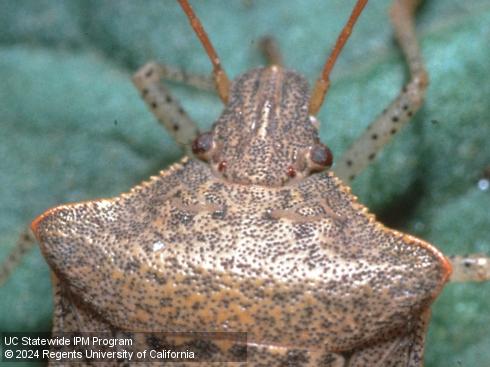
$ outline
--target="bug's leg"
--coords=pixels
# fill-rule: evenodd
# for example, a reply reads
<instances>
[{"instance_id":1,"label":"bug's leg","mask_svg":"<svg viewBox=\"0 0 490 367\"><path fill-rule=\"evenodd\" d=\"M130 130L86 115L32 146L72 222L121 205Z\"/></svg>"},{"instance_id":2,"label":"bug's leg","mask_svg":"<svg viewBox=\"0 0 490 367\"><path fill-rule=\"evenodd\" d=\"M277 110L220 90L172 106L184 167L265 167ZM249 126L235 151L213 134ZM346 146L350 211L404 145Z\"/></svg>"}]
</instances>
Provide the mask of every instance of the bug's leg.
<instances>
[{"instance_id":1,"label":"bug's leg","mask_svg":"<svg viewBox=\"0 0 490 367\"><path fill-rule=\"evenodd\" d=\"M266 36L262 38L261 37L259 45L260 49L269 65L274 65L283 66L283 58L276 40L270 36Z\"/></svg>"},{"instance_id":2,"label":"bug's leg","mask_svg":"<svg viewBox=\"0 0 490 367\"><path fill-rule=\"evenodd\" d=\"M402 89L400 93L383 112L352 145L344 154L336 164L334 169L337 175L346 182L350 181L370 163L381 149L410 119L422 105L428 84L428 76L423 64L422 58L415 32L414 16L419 0L395 0L391 9L390 15L394 27L396 38L407 61L410 73L410 80Z\"/></svg>"},{"instance_id":3,"label":"bug's leg","mask_svg":"<svg viewBox=\"0 0 490 367\"><path fill-rule=\"evenodd\" d=\"M22 259L29 250L36 244L36 240L33 234L29 228L27 228L22 231L16 244L10 253L4 261L0 265L0 286L4 284L16 266L20 263Z\"/></svg>"},{"instance_id":4,"label":"bug's leg","mask_svg":"<svg viewBox=\"0 0 490 367\"><path fill-rule=\"evenodd\" d=\"M211 75L202 75L198 74L190 73L180 68L163 64L158 64L151 62L147 64L153 64L158 70L161 80L162 80L180 83L200 90L209 92L216 93L216 88L213 79Z\"/></svg>"},{"instance_id":5,"label":"bug's leg","mask_svg":"<svg viewBox=\"0 0 490 367\"><path fill-rule=\"evenodd\" d=\"M449 259L452 263L453 271L450 278L450 282L475 282L490 281L490 257L480 254L471 254L466 256L450 256Z\"/></svg>"},{"instance_id":6,"label":"bug's leg","mask_svg":"<svg viewBox=\"0 0 490 367\"><path fill-rule=\"evenodd\" d=\"M135 86L140 92L142 97L159 122L163 125L176 142L185 148L189 154L191 144L198 134L198 129L196 124L192 121L178 101L174 98L167 88L162 83L162 79L169 79L182 82L188 84L204 89L214 89L212 79L208 78L192 76L176 69L169 68L151 61L145 65L135 73L132 79Z\"/></svg>"},{"instance_id":7,"label":"bug's leg","mask_svg":"<svg viewBox=\"0 0 490 367\"><path fill-rule=\"evenodd\" d=\"M426 333L430 316L430 310L426 310L418 318L413 326L412 331L407 334L399 336L395 338L389 338L385 341L368 346L364 349L356 350L351 356L347 364L348 367L362 367L366 366L389 367L399 366L408 367L422 367L423 363L424 345Z\"/></svg>"}]
</instances>

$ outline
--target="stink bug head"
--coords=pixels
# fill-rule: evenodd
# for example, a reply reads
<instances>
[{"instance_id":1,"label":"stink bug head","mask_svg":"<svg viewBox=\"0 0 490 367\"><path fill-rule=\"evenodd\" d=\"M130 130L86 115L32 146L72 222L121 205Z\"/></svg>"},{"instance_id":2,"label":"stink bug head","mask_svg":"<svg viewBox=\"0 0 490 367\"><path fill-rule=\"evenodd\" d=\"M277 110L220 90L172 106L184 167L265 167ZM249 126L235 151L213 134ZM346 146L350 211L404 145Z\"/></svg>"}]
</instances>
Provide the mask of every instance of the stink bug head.
<instances>
[{"instance_id":1,"label":"stink bug head","mask_svg":"<svg viewBox=\"0 0 490 367\"><path fill-rule=\"evenodd\" d=\"M266 68L255 69L239 77L233 82L229 101L224 111L213 127L212 134L212 143L202 144L195 144L194 152L208 160L216 172L232 182L257 184L271 186L280 186L292 179L304 177L311 172L331 165L331 154L328 149L319 143L317 127L312 123L308 113L308 88L306 80L295 72L273 65ZM196 143L204 143L208 138L209 134L204 134L196 139Z\"/></svg>"}]
</instances>

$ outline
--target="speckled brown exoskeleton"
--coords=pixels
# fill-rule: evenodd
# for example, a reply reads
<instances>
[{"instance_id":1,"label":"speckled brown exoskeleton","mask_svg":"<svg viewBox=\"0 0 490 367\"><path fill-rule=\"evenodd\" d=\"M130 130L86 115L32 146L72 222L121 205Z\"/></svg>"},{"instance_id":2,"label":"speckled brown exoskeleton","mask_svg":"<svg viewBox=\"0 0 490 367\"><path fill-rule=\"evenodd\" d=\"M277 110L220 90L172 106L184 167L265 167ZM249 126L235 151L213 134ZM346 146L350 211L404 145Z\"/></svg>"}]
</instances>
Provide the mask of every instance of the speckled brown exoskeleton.
<instances>
[{"instance_id":1,"label":"speckled brown exoskeleton","mask_svg":"<svg viewBox=\"0 0 490 367\"><path fill-rule=\"evenodd\" d=\"M228 87L219 64L215 63L215 74L221 97L228 105L211 132L194 137L196 130L169 101L170 96L157 82L164 70L153 64L147 65L135 77L135 81L152 110L176 136L176 140L191 147L197 159L187 159L158 176L116 199L70 205L52 209L35 221L33 227L47 259L61 283L57 283L56 329L105 328L109 326L125 330L160 330L163 326L178 330L245 330L249 332L250 350L249 362L270 365L289 359L297 364L323 365L373 365L372 361L411 366L420 365L429 306L449 276L449 261L430 245L412 237L389 230L375 221L332 173L321 172L331 164L329 150L318 141L314 117L321 103L310 97L305 81L297 74L280 67L276 53L272 53L273 65L246 73ZM377 150L420 105L426 84L426 78L404 8L412 2L399 2L392 15L401 38L411 63L412 79L403 92L366 134L337 164L336 173L346 182L373 158ZM173 284L184 284L174 297ZM173 299L162 307L161 298ZM328 80L325 76L319 84L324 86Z\"/></svg>"}]
</instances>

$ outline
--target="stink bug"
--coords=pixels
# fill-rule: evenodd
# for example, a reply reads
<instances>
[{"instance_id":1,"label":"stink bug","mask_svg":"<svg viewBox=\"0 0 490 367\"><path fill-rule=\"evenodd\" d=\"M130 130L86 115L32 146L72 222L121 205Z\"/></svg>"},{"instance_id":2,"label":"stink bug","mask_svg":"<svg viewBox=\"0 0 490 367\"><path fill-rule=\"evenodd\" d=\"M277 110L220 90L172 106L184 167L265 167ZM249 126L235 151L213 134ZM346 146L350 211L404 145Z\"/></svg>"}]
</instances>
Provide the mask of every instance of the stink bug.
<instances>
[{"instance_id":1,"label":"stink bug","mask_svg":"<svg viewBox=\"0 0 490 367\"><path fill-rule=\"evenodd\" d=\"M324 121L322 122L331 121L327 124L330 126L335 124L333 122L334 120L326 118L321 118L320 120ZM365 97L366 103L373 104L373 102L369 101L367 101L369 96L369 92ZM291 62L289 58L285 58L288 60L287 63L289 65L294 65L292 59ZM330 100L328 103L334 104L333 100ZM122 122L118 122L120 123L116 126L120 126ZM408 152L413 152L412 150L408 149ZM418 222L423 224L423 221L420 221ZM100 195L104 192L102 192L97 195ZM374 200L376 204L376 199L371 199ZM413 219L414 222L417 222L415 221L417 220ZM323 45L323 43L319 42L319 43ZM371 190L371 192L374 192L374 190ZM420 229L420 226L416 227ZM465 242L466 244L466 240L461 242ZM120 190L114 190L117 191L122 191ZM363 178L361 177L360 179L362 180ZM434 80L431 81L434 83ZM469 180L471 177L467 179ZM387 181L391 181L389 180L387 179ZM380 205L382 204L378 204L376 205ZM243 70L243 69L244 68L240 69ZM348 104L351 105L351 103ZM433 125L436 126L438 125ZM483 157L484 159L484 154ZM447 155L446 158L447 160ZM375 194L370 194L373 195ZM415 140L417 140L416 138ZM406 155L408 155L407 153ZM141 176L140 178L142 178ZM415 218L417 218L416 216ZM396 177L396 174L395 175ZM476 177L475 178L476 180ZM459 243L458 244L459 246Z\"/></svg>"}]
</instances>

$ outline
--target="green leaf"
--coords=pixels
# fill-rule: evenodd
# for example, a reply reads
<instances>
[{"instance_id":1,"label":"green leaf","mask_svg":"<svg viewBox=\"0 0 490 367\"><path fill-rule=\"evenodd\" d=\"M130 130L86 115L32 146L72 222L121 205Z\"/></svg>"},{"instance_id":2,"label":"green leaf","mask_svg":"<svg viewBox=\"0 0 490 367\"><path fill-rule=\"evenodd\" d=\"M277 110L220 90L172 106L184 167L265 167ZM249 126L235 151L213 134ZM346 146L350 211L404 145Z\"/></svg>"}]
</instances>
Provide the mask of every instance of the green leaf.
<instances>
[{"instance_id":1,"label":"green leaf","mask_svg":"<svg viewBox=\"0 0 490 367\"><path fill-rule=\"evenodd\" d=\"M130 75L148 60L156 60L204 74L211 71L210 63L177 5L163 0L103 2L92 0L24 0L12 1L2 0L0 7L0 259L5 258L25 224L50 207L63 203L117 195L180 158L180 150L154 120L130 82ZM490 253L490 192L478 189L477 183L490 163L490 47L490 5L487 0L460 1L426 1L418 17L418 29L431 81L425 106L354 184L354 191L384 222L432 242L447 254L478 252ZM316 1L292 2L245 0L224 3L215 0L195 3L195 7L220 55L225 69L233 77L264 62L257 48L258 39L265 34L273 34L283 48L286 65L304 74L311 82L317 77L328 52L350 11L353 1ZM338 157L399 91L406 78L406 67L394 42L387 14L388 0L369 3L334 71L331 89L319 117L322 122L321 136ZM435 304L426 349L426 365L431 366L490 366L490 284L449 284ZM29 254L0 291L0 331L50 330L52 303L48 268L37 249ZM190 114L205 131L223 108L213 95L174 85L174 90Z\"/></svg>"}]
</instances>

